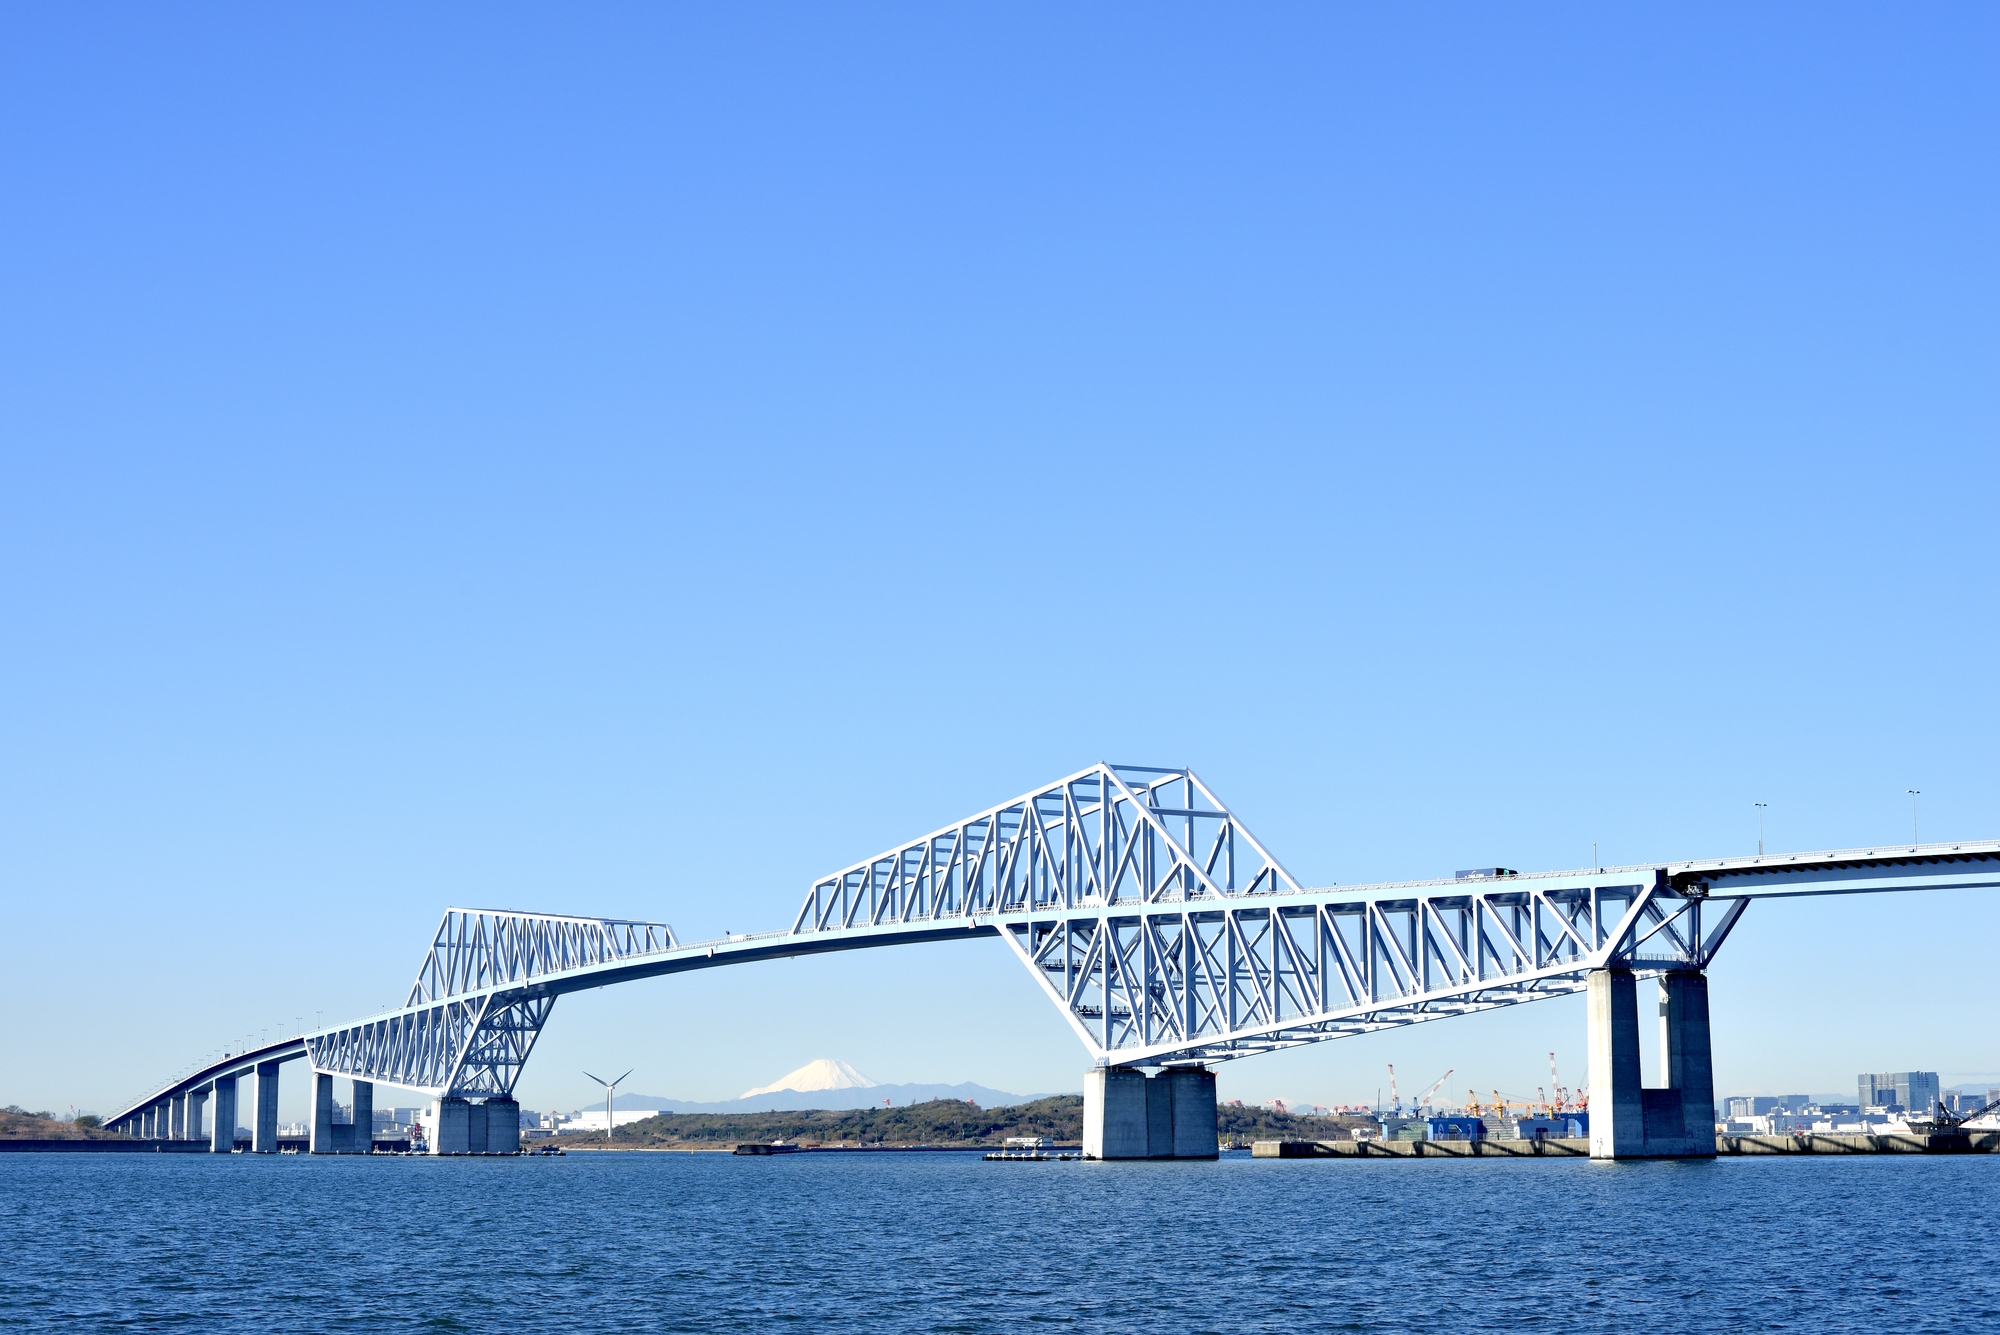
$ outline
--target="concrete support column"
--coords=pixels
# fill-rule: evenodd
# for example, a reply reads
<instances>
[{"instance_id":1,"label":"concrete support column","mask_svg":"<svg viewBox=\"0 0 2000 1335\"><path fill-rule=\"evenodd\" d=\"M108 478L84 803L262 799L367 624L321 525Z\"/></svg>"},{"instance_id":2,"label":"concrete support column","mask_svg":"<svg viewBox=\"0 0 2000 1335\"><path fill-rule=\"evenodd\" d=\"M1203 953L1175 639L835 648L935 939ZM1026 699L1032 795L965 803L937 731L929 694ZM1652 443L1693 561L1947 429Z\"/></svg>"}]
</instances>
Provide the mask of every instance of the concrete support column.
<instances>
[{"instance_id":1,"label":"concrete support column","mask_svg":"<svg viewBox=\"0 0 2000 1335\"><path fill-rule=\"evenodd\" d=\"M1665 1013L1664 1045L1669 1089L1678 1094L1686 1142L1685 1155L1707 1158L1715 1154L1715 1112L1708 991L1705 974L1692 971L1666 973L1661 980L1662 1006Z\"/></svg>"},{"instance_id":2,"label":"concrete support column","mask_svg":"<svg viewBox=\"0 0 2000 1335\"><path fill-rule=\"evenodd\" d=\"M141 1138L152 1139L157 1137L156 1127L157 1111L156 1107L148 1107L141 1115Z\"/></svg>"},{"instance_id":3,"label":"concrete support column","mask_svg":"<svg viewBox=\"0 0 2000 1335\"><path fill-rule=\"evenodd\" d=\"M1172 1098L1170 1086L1166 1080L1157 1076L1146 1079L1146 1141L1148 1158L1171 1158L1173 1137Z\"/></svg>"},{"instance_id":4,"label":"concrete support column","mask_svg":"<svg viewBox=\"0 0 2000 1335\"><path fill-rule=\"evenodd\" d=\"M207 1138L204 1116L206 1105L210 1096L208 1091L193 1091L188 1095L187 1138L193 1140L202 1140Z\"/></svg>"},{"instance_id":5,"label":"concrete support column","mask_svg":"<svg viewBox=\"0 0 2000 1335\"><path fill-rule=\"evenodd\" d=\"M352 1084L353 1136L352 1150L357 1153L366 1154L372 1153L372 1143L374 1116L373 1103L373 1082L354 1080Z\"/></svg>"},{"instance_id":6,"label":"concrete support column","mask_svg":"<svg viewBox=\"0 0 2000 1335\"><path fill-rule=\"evenodd\" d=\"M1629 969L1591 970L1587 984L1587 1020L1591 1157L1601 1159L1644 1156L1644 1118L1635 979Z\"/></svg>"},{"instance_id":7,"label":"concrete support column","mask_svg":"<svg viewBox=\"0 0 2000 1335\"><path fill-rule=\"evenodd\" d=\"M470 1153L468 1137L470 1104L466 1099L445 1097L438 1100L435 1133L432 1139L431 1152L440 1155Z\"/></svg>"},{"instance_id":8,"label":"concrete support column","mask_svg":"<svg viewBox=\"0 0 2000 1335\"><path fill-rule=\"evenodd\" d=\"M333 1119L333 1075L315 1072L313 1076L313 1090L308 1112L309 1152L313 1154L328 1154L337 1152Z\"/></svg>"},{"instance_id":9,"label":"concrete support column","mask_svg":"<svg viewBox=\"0 0 2000 1335\"><path fill-rule=\"evenodd\" d=\"M466 1117L466 1153L483 1154L487 1152L488 1130L488 1109L485 1103L468 1103Z\"/></svg>"},{"instance_id":10,"label":"concrete support column","mask_svg":"<svg viewBox=\"0 0 2000 1335\"><path fill-rule=\"evenodd\" d=\"M1201 1068L1172 1068L1155 1079L1165 1082L1171 1090L1172 1122L1172 1157L1212 1159L1218 1157L1216 1078L1214 1072Z\"/></svg>"},{"instance_id":11,"label":"concrete support column","mask_svg":"<svg viewBox=\"0 0 2000 1335\"><path fill-rule=\"evenodd\" d=\"M1592 970L1588 980L1591 1157L1598 1159L1654 1157L1713 1157L1715 1152L1713 1088L1706 981L1700 972L1670 972L1661 980L1661 1018L1666 1088L1642 1088L1635 981L1629 969Z\"/></svg>"},{"instance_id":12,"label":"concrete support column","mask_svg":"<svg viewBox=\"0 0 2000 1335\"><path fill-rule=\"evenodd\" d=\"M255 1119L252 1125L252 1152L257 1153L276 1153L278 1149L278 1107L280 1063L276 1061L259 1062L255 1069Z\"/></svg>"},{"instance_id":13,"label":"concrete support column","mask_svg":"<svg viewBox=\"0 0 2000 1335\"><path fill-rule=\"evenodd\" d=\"M218 1076L214 1083L214 1105L211 1118L211 1153L233 1153L237 1120L237 1076Z\"/></svg>"},{"instance_id":14,"label":"concrete support column","mask_svg":"<svg viewBox=\"0 0 2000 1335\"><path fill-rule=\"evenodd\" d=\"M519 1152L520 1112L518 1102L510 1098L488 1098L483 1105L486 1127L485 1152L491 1154L515 1154Z\"/></svg>"},{"instance_id":15,"label":"concrete support column","mask_svg":"<svg viewBox=\"0 0 2000 1335\"><path fill-rule=\"evenodd\" d=\"M1100 1067L1085 1073L1084 1158L1106 1160L1148 1158L1147 1078L1141 1070L1128 1067Z\"/></svg>"},{"instance_id":16,"label":"concrete support column","mask_svg":"<svg viewBox=\"0 0 2000 1335\"><path fill-rule=\"evenodd\" d=\"M1133 1067L1096 1068L1085 1075L1084 1157L1102 1160L1200 1158L1217 1158L1215 1076L1203 1068L1172 1068L1149 1078Z\"/></svg>"},{"instance_id":17,"label":"concrete support column","mask_svg":"<svg viewBox=\"0 0 2000 1335\"><path fill-rule=\"evenodd\" d=\"M187 1094L184 1092L173 1095L170 1101L171 1109L169 1119L169 1137L175 1141L187 1139L186 1111L187 1105Z\"/></svg>"}]
</instances>

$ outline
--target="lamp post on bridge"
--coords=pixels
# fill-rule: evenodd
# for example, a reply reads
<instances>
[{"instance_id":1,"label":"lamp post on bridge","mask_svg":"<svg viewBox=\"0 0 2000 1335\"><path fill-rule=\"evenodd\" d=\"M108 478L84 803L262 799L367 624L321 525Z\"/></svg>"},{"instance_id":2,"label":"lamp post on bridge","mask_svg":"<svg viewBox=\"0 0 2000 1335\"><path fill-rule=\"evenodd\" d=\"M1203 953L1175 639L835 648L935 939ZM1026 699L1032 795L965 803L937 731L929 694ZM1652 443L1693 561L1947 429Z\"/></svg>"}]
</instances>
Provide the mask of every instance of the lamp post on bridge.
<instances>
[{"instance_id":1,"label":"lamp post on bridge","mask_svg":"<svg viewBox=\"0 0 2000 1335\"><path fill-rule=\"evenodd\" d=\"M1764 812L1768 804L1763 802L1757 802L1753 804L1758 809L1758 854L1760 858L1764 853Z\"/></svg>"},{"instance_id":2,"label":"lamp post on bridge","mask_svg":"<svg viewBox=\"0 0 2000 1335\"><path fill-rule=\"evenodd\" d=\"M1921 790L1910 789L1906 791L1911 798L1912 830L1912 846L1915 847L1918 843L1917 807L1916 798L1921 795Z\"/></svg>"}]
</instances>

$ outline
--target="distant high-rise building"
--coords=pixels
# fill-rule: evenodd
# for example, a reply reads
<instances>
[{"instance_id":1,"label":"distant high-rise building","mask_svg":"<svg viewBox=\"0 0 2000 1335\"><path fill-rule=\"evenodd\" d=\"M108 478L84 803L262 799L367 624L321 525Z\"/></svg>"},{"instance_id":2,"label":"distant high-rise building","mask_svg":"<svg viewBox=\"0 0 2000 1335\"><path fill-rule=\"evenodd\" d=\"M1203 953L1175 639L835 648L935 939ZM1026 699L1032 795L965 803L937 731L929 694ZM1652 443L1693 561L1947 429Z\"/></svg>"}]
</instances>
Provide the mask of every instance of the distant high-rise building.
<instances>
[{"instance_id":1,"label":"distant high-rise building","mask_svg":"<svg viewBox=\"0 0 2000 1335\"><path fill-rule=\"evenodd\" d=\"M1933 1111L1938 1103L1940 1088L1937 1072L1908 1072L1864 1074L1857 1077L1858 1096L1862 1107L1879 1106L1899 1108L1907 1112L1926 1113Z\"/></svg>"},{"instance_id":2,"label":"distant high-rise building","mask_svg":"<svg viewBox=\"0 0 2000 1335\"><path fill-rule=\"evenodd\" d=\"M1744 1118L1767 1115L1776 1112L1783 1113L1798 1112L1810 1103L1810 1095L1786 1095L1782 1096L1734 1096L1727 1099L1724 1108L1725 1115L1734 1118Z\"/></svg>"}]
</instances>

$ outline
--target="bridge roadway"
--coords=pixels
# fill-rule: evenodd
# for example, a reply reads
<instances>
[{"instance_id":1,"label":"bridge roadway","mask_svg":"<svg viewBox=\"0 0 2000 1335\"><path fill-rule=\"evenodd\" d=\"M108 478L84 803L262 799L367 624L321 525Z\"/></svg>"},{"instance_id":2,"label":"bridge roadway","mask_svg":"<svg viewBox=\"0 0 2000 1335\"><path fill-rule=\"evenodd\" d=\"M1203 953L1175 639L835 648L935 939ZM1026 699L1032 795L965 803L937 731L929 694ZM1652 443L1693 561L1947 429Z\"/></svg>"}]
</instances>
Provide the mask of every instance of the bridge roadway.
<instances>
[{"instance_id":1,"label":"bridge roadway","mask_svg":"<svg viewBox=\"0 0 2000 1335\"><path fill-rule=\"evenodd\" d=\"M438 1101L433 1150L477 1152L518 1147L514 1086L558 995L672 973L838 951L997 935L1066 1018L1093 1060L1086 1078L1086 1152L1099 1158L1212 1155L1215 1061L1589 990L1593 1152L1608 1158L1713 1152L1705 971L1752 899L2000 885L2000 841L1894 846L1349 887L1303 888L1191 771L1098 765L818 880L788 929L683 944L666 924L453 907L446 911L404 1006L218 1060L164 1085L109 1120L132 1133L232 1145L237 1082L253 1075L253 1149L275 1150L278 1067L303 1058L315 1074L311 1145L316 1153L360 1147L353 1132L332 1122L332 1078L353 1079L357 1122L378 1081L420 1091ZM1660 979L1671 1083L1658 1091L1639 1085L1635 979Z\"/></svg>"}]
</instances>

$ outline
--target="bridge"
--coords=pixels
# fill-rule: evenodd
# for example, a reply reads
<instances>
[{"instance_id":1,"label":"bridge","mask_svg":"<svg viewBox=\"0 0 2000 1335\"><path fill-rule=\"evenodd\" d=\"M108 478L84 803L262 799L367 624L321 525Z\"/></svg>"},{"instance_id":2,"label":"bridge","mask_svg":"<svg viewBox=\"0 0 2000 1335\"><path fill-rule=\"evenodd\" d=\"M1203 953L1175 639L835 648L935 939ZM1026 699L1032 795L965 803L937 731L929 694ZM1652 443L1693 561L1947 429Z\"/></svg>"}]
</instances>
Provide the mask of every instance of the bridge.
<instances>
[{"instance_id":1,"label":"bridge","mask_svg":"<svg viewBox=\"0 0 2000 1335\"><path fill-rule=\"evenodd\" d=\"M276 1152L279 1068L304 1059L314 1080L309 1142L313 1152L367 1152L376 1082L419 1091L437 1102L433 1153L513 1152L520 1144L515 1086L558 997L567 992L694 970L848 950L997 936L1066 1019L1092 1061L1085 1077L1085 1155L1095 1158L1213 1157L1216 1152L1214 1064L1242 1056L1587 991L1592 1157L1712 1156L1714 1108L1706 970L1754 898L2000 886L2000 841L1894 846L1523 874L1497 869L1472 877L1349 887L1303 887L1191 770L1099 764L815 881L789 928L688 943L662 923L466 908L447 908L402 1007L220 1058L154 1091L107 1122L131 1134L235 1148L240 1081L250 1081L252 1152ZM1658 978L1667 1085L1644 1089L1639 1065L1637 979ZM353 1123L333 1123L334 1077L353 1081Z\"/></svg>"}]
</instances>

